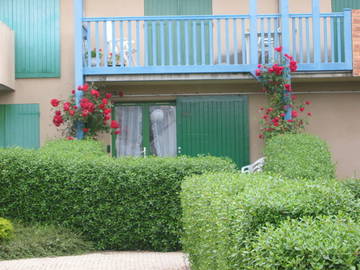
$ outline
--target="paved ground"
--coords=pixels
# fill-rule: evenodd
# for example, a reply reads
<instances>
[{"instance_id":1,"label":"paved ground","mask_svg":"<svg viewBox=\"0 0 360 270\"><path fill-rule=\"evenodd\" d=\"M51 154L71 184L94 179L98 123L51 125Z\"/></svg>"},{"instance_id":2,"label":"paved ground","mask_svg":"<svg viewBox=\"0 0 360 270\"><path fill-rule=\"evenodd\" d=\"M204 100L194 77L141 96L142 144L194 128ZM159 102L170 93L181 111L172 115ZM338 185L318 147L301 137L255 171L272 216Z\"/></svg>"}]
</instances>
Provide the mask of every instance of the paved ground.
<instances>
[{"instance_id":1,"label":"paved ground","mask_svg":"<svg viewBox=\"0 0 360 270\"><path fill-rule=\"evenodd\" d=\"M0 270L190 270L185 255L179 252L166 253L146 252L100 252L86 255L76 256L54 257L46 258L26 259L7 261L0 261Z\"/></svg>"}]
</instances>

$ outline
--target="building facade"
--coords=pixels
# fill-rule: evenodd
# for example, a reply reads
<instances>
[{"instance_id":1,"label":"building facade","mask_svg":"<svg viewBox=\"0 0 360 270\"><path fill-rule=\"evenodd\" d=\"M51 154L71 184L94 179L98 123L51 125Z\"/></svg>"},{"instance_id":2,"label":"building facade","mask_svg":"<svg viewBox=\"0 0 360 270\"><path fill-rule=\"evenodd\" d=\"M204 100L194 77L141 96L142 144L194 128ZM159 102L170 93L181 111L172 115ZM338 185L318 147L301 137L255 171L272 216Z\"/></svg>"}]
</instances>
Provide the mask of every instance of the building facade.
<instances>
[{"instance_id":1,"label":"building facade","mask_svg":"<svg viewBox=\"0 0 360 270\"><path fill-rule=\"evenodd\" d=\"M130 2L122 0L46 0L27 1L7 0L1 3L0 19L14 35L14 39L2 37L15 53L15 72L0 78L0 146L5 147L16 145L36 148L48 140L61 136L52 123L49 101L53 98L66 98L76 86L86 81L113 93L114 117L122 123L122 135L114 139L104 134L102 139L111 146L115 155L150 155L171 156L181 154L212 154L231 157L240 167L262 156L263 141L259 139L259 108L267 102L260 90L260 86L252 74L258 63L269 63L274 56L273 49L280 45L299 62L299 71L293 75L294 90L301 100L312 100L311 110L312 116L307 132L320 136L329 143L336 163L338 176L342 178L360 176L360 162L357 156L360 149L360 114L359 49L358 34L360 23L356 9L360 8L360 0L306 0L302 1L270 0L245 1L225 0L135 0Z\"/></svg>"}]
</instances>

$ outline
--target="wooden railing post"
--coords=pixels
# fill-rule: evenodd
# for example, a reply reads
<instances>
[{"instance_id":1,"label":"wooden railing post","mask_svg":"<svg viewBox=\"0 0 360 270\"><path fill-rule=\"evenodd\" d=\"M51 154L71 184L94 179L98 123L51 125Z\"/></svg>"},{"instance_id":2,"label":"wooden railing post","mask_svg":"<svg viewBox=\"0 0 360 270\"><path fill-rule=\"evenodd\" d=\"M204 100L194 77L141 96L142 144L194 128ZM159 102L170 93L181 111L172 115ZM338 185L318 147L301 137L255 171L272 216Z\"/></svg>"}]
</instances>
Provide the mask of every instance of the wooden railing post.
<instances>
[{"instance_id":1,"label":"wooden railing post","mask_svg":"<svg viewBox=\"0 0 360 270\"><path fill-rule=\"evenodd\" d=\"M313 23L312 21L313 31L313 39L314 45L313 43L314 49L314 62L315 66L320 66L321 60L321 53L320 34L321 34L320 29L320 4L319 0L312 0L312 15Z\"/></svg>"},{"instance_id":2,"label":"wooden railing post","mask_svg":"<svg viewBox=\"0 0 360 270\"><path fill-rule=\"evenodd\" d=\"M351 69L352 67L353 57L352 59L353 54L352 39L352 10L350 9L344 9L344 32L345 52L345 61L346 67Z\"/></svg>"},{"instance_id":3,"label":"wooden railing post","mask_svg":"<svg viewBox=\"0 0 360 270\"><path fill-rule=\"evenodd\" d=\"M249 4L250 10L249 9L250 21L250 30L249 28L250 34L250 64L254 66L258 65L258 40L257 19L257 0L249 0Z\"/></svg>"},{"instance_id":4,"label":"wooden railing post","mask_svg":"<svg viewBox=\"0 0 360 270\"><path fill-rule=\"evenodd\" d=\"M74 60L75 83L76 99L76 104L79 105L80 100L82 97L82 91L80 91L76 88L84 83L83 70L83 31L82 27L83 11L83 0L74 0L74 11L75 25L75 29ZM78 122L77 127L77 133L76 135L77 139L83 139L84 135L82 127L83 127L83 123Z\"/></svg>"},{"instance_id":5,"label":"wooden railing post","mask_svg":"<svg viewBox=\"0 0 360 270\"><path fill-rule=\"evenodd\" d=\"M281 22L281 33L282 41L281 43L283 48L283 52L285 53L289 53L289 36L290 38L289 31L289 7L288 0L280 0L280 4Z\"/></svg>"}]
</instances>

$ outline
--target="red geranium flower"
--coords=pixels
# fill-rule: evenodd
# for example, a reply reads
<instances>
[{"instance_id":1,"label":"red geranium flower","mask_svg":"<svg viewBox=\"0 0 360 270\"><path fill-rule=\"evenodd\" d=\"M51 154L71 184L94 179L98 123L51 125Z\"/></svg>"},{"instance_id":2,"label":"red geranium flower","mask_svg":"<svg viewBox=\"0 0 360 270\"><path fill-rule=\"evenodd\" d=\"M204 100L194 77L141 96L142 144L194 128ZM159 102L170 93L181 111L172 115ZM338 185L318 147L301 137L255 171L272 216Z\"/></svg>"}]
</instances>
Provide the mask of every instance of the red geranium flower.
<instances>
[{"instance_id":1,"label":"red geranium flower","mask_svg":"<svg viewBox=\"0 0 360 270\"><path fill-rule=\"evenodd\" d=\"M122 131L118 130L117 131L116 130L114 134L117 135L121 134L121 132Z\"/></svg>"},{"instance_id":2,"label":"red geranium flower","mask_svg":"<svg viewBox=\"0 0 360 270\"><path fill-rule=\"evenodd\" d=\"M57 99L51 99L51 104L53 107L57 107L59 105L60 101Z\"/></svg>"},{"instance_id":3,"label":"red geranium flower","mask_svg":"<svg viewBox=\"0 0 360 270\"><path fill-rule=\"evenodd\" d=\"M121 126L120 125L116 120L112 120L110 126L112 129L117 129Z\"/></svg>"},{"instance_id":4,"label":"red geranium flower","mask_svg":"<svg viewBox=\"0 0 360 270\"><path fill-rule=\"evenodd\" d=\"M99 91L98 91L94 89L92 89L90 93L92 93L90 94L97 98L101 95L100 94Z\"/></svg>"},{"instance_id":5,"label":"red geranium flower","mask_svg":"<svg viewBox=\"0 0 360 270\"><path fill-rule=\"evenodd\" d=\"M112 94L110 93L106 93L105 96L108 100L109 99L112 97Z\"/></svg>"},{"instance_id":6,"label":"red geranium flower","mask_svg":"<svg viewBox=\"0 0 360 270\"><path fill-rule=\"evenodd\" d=\"M311 103L311 101L306 101L305 103L306 105L310 105Z\"/></svg>"},{"instance_id":7,"label":"red geranium flower","mask_svg":"<svg viewBox=\"0 0 360 270\"><path fill-rule=\"evenodd\" d=\"M291 84L285 84L284 86L287 91L291 92L292 91L292 87Z\"/></svg>"},{"instance_id":8,"label":"red geranium flower","mask_svg":"<svg viewBox=\"0 0 360 270\"><path fill-rule=\"evenodd\" d=\"M278 46L280 47L275 48L275 51L280 52L278 53L282 52L282 48L283 50L282 46Z\"/></svg>"},{"instance_id":9,"label":"red geranium flower","mask_svg":"<svg viewBox=\"0 0 360 270\"><path fill-rule=\"evenodd\" d=\"M89 132L89 128L83 128L83 132L85 133Z\"/></svg>"},{"instance_id":10,"label":"red geranium flower","mask_svg":"<svg viewBox=\"0 0 360 270\"><path fill-rule=\"evenodd\" d=\"M74 140L74 137L70 136L69 137L68 135L67 140Z\"/></svg>"},{"instance_id":11,"label":"red geranium flower","mask_svg":"<svg viewBox=\"0 0 360 270\"><path fill-rule=\"evenodd\" d=\"M292 117L294 118L298 117L298 112L295 110L293 110L292 113Z\"/></svg>"},{"instance_id":12,"label":"red geranium flower","mask_svg":"<svg viewBox=\"0 0 360 270\"><path fill-rule=\"evenodd\" d=\"M64 111L69 111L70 107L71 107L71 103L69 102L65 102L63 106Z\"/></svg>"},{"instance_id":13,"label":"red geranium flower","mask_svg":"<svg viewBox=\"0 0 360 270\"><path fill-rule=\"evenodd\" d=\"M300 107L300 111L302 112L306 109L304 107Z\"/></svg>"},{"instance_id":14,"label":"red geranium flower","mask_svg":"<svg viewBox=\"0 0 360 270\"><path fill-rule=\"evenodd\" d=\"M69 112L70 116L74 116L75 112L74 110L69 110Z\"/></svg>"},{"instance_id":15,"label":"red geranium flower","mask_svg":"<svg viewBox=\"0 0 360 270\"><path fill-rule=\"evenodd\" d=\"M308 116L312 116L312 113L310 112L307 113Z\"/></svg>"}]
</instances>

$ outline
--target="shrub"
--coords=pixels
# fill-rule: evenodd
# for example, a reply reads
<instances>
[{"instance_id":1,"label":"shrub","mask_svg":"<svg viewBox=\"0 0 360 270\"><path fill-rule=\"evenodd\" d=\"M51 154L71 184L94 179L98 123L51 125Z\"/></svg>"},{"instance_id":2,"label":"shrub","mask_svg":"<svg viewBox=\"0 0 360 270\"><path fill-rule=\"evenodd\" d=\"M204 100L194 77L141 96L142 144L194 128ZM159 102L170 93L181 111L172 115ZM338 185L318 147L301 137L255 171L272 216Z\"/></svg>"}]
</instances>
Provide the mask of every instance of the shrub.
<instances>
[{"instance_id":1,"label":"shrub","mask_svg":"<svg viewBox=\"0 0 360 270\"><path fill-rule=\"evenodd\" d=\"M285 180L279 177L257 174L248 175L240 174L210 174L186 178L182 186L181 200L183 209L183 216L184 232L182 240L184 250L190 254L190 258L193 270L204 269L243 269L247 257L246 248L252 243L257 231L269 223L276 225L288 218L299 219L305 216L336 215L341 212L356 216L358 207L353 195L335 180L318 181L304 180Z\"/></svg>"},{"instance_id":2,"label":"shrub","mask_svg":"<svg viewBox=\"0 0 360 270\"><path fill-rule=\"evenodd\" d=\"M45 152L49 154L69 155L79 157L80 154L83 158L84 157L92 156L97 157L106 155L105 146L101 142L89 139L85 140L75 140L57 139L59 140L48 141L40 150L40 152Z\"/></svg>"},{"instance_id":3,"label":"shrub","mask_svg":"<svg viewBox=\"0 0 360 270\"><path fill-rule=\"evenodd\" d=\"M312 269L316 270L329 269L358 269L360 262L359 252L360 232L360 224L348 218L340 217L320 217L316 218L308 217L300 221L296 220L285 220L279 227L271 226L260 232L256 240L248 251L250 255L249 258L249 266L245 269L274 269L303 270Z\"/></svg>"},{"instance_id":4,"label":"shrub","mask_svg":"<svg viewBox=\"0 0 360 270\"><path fill-rule=\"evenodd\" d=\"M76 154L63 156L34 150L9 149L0 151L0 215L20 218L26 222L43 222L55 224L60 224L83 233L86 238L94 242L97 249L139 250L176 250L180 249L179 241L181 212L179 195L181 182L185 176L212 171L235 171L235 165L229 161L213 157L190 158L186 157L172 158L128 158L114 159L107 156L97 158L93 157L84 158Z\"/></svg>"},{"instance_id":5,"label":"shrub","mask_svg":"<svg viewBox=\"0 0 360 270\"><path fill-rule=\"evenodd\" d=\"M15 221L14 227L15 229L15 234L11 241L4 242L0 246L0 260L18 259L23 258L40 257L51 256L74 255L85 253L93 250L92 242L84 241L80 235L72 232L67 229L51 225L41 225L37 224L31 225L24 225Z\"/></svg>"},{"instance_id":6,"label":"shrub","mask_svg":"<svg viewBox=\"0 0 360 270\"><path fill-rule=\"evenodd\" d=\"M264 170L271 173L280 174L283 176L294 179L297 178L313 179L328 178L335 178L335 167L331 160L331 154L327 145L324 141L317 137L306 134L289 134L287 135L279 135L267 141L264 152L266 158Z\"/></svg>"},{"instance_id":7,"label":"shrub","mask_svg":"<svg viewBox=\"0 0 360 270\"><path fill-rule=\"evenodd\" d=\"M13 234L13 230L14 231L12 223L8 220L4 218L0 218L0 242L4 240L7 240L11 238Z\"/></svg>"},{"instance_id":8,"label":"shrub","mask_svg":"<svg viewBox=\"0 0 360 270\"><path fill-rule=\"evenodd\" d=\"M356 199L360 199L360 179L348 179L340 182L346 187L346 188L350 190L355 197Z\"/></svg>"}]
</instances>

